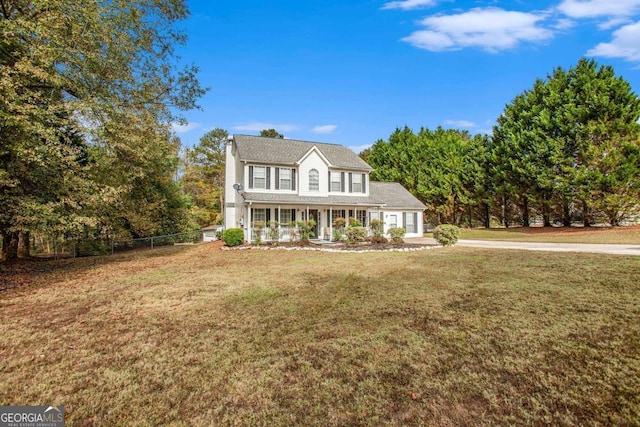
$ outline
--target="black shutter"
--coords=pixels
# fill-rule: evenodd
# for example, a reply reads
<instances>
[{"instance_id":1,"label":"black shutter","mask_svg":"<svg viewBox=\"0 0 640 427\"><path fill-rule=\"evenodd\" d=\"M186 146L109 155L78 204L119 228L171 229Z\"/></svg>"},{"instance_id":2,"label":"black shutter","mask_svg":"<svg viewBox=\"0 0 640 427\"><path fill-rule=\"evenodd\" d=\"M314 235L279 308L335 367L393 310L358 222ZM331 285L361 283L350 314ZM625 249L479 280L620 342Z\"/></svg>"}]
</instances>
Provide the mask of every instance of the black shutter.
<instances>
[{"instance_id":1,"label":"black shutter","mask_svg":"<svg viewBox=\"0 0 640 427\"><path fill-rule=\"evenodd\" d=\"M295 169L291 169L291 187L294 192L296 189L296 171Z\"/></svg>"},{"instance_id":2,"label":"black shutter","mask_svg":"<svg viewBox=\"0 0 640 427\"><path fill-rule=\"evenodd\" d=\"M271 215L271 208L267 208L266 210L266 214L265 219L266 217L266 224L264 225L268 225L270 221Z\"/></svg>"},{"instance_id":3,"label":"black shutter","mask_svg":"<svg viewBox=\"0 0 640 427\"><path fill-rule=\"evenodd\" d=\"M363 173L362 176L362 193L366 193L366 174Z\"/></svg>"},{"instance_id":4,"label":"black shutter","mask_svg":"<svg viewBox=\"0 0 640 427\"><path fill-rule=\"evenodd\" d=\"M296 221L296 211L295 209L291 209L291 217L292 221Z\"/></svg>"},{"instance_id":5,"label":"black shutter","mask_svg":"<svg viewBox=\"0 0 640 427\"><path fill-rule=\"evenodd\" d=\"M275 189L278 190L279 190L280 187L279 182L279 176L280 168L276 167L275 170Z\"/></svg>"},{"instance_id":6,"label":"black shutter","mask_svg":"<svg viewBox=\"0 0 640 427\"><path fill-rule=\"evenodd\" d=\"M331 225L331 211L329 210L327 210L327 223L330 227Z\"/></svg>"},{"instance_id":7,"label":"black shutter","mask_svg":"<svg viewBox=\"0 0 640 427\"><path fill-rule=\"evenodd\" d=\"M341 192L345 192L345 173L343 172L341 172Z\"/></svg>"},{"instance_id":8,"label":"black shutter","mask_svg":"<svg viewBox=\"0 0 640 427\"><path fill-rule=\"evenodd\" d=\"M280 217L279 215L280 209L276 208L274 211L275 221L278 222L280 221Z\"/></svg>"},{"instance_id":9,"label":"black shutter","mask_svg":"<svg viewBox=\"0 0 640 427\"><path fill-rule=\"evenodd\" d=\"M412 232L417 233L419 229L417 225L418 223L418 214L416 213L414 213L414 231Z\"/></svg>"},{"instance_id":10,"label":"black shutter","mask_svg":"<svg viewBox=\"0 0 640 427\"><path fill-rule=\"evenodd\" d=\"M402 214L403 228L404 228L406 232L407 231L406 222L406 212L403 212Z\"/></svg>"},{"instance_id":11,"label":"black shutter","mask_svg":"<svg viewBox=\"0 0 640 427\"><path fill-rule=\"evenodd\" d=\"M331 192L332 191L331 186L331 171L329 171L328 174L328 192Z\"/></svg>"},{"instance_id":12,"label":"black shutter","mask_svg":"<svg viewBox=\"0 0 640 427\"><path fill-rule=\"evenodd\" d=\"M353 190L352 189L353 178L352 175L354 174L350 173L349 174L349 192L350 194Z\"/></svg>"},{"instance_id":13,"label":"black shutter","mask_svg":"<svg viewBox=\"0 0 640 427\"><path fill-rule=\"evenodd\" d=\"M249 183L248 188L251 189L253 188L253 166L249 166Z\"/></svg>"},{"instance_id":14,"label":"black shutter","mask_svg":"<svg viewBox=\"0 0 640 427\"><path fill-rule=\"evenodd\" d=\"M271 167L266 167L266 189L270 189L271 187L270 177Z\"/></svg>"}]
</instances>

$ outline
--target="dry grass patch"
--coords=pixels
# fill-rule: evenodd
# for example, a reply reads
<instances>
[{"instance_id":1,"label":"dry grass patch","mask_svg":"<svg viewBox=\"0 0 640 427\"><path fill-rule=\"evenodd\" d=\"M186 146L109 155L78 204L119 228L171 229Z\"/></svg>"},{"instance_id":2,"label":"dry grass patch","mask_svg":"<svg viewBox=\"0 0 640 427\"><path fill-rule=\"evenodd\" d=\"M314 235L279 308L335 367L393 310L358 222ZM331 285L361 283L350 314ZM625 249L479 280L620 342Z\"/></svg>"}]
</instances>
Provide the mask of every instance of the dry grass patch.
<instances>
[{"instance_id":1,"label":"dry grass patch","mask_svg":"<svg viewBox=\"0 0 640 427\"><path fill-rule=\"evenodd\" d=\"M539 253L456 248L422 252L349 254L293 251L219 251L210 244L109 257L44 263L45 269L32 275L31 286L0 294L0 376L0 404L65 404L69 425L453 425L542 424L565 425L633 425L640 419L640 284L640 258L634 257Z\"/></svg>"},{"instance_id":2,"label":"dry grass patch","mask_svg":"<svg viewBox=\"0 0 640 427\"><path fill-rule=\"evenodd\" d=\"M640 226L630 226L626 227L530 227L479 229L461 229L461 239L478 240L493 240L514 241L533 242L566 243L605 244L640 244Z\"/></svg>"}]
</instances>

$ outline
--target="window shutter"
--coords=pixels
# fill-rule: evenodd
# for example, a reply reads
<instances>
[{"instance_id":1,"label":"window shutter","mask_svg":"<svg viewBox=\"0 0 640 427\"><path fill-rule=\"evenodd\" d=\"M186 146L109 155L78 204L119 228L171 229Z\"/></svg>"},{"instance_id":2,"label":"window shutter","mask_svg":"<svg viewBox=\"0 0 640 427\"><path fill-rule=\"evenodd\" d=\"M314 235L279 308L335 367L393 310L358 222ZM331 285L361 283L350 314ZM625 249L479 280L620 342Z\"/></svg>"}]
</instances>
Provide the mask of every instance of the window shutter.
<instances>
[{"instance_id":1,"label":"window shutter","mask_svg":"<svg viewBox=\"0 0 640 427\"><path fill-rule=\"evenodd\" d=\"M414 228L413 232L416 233L418 232L418 213L414 213Z\"/></svg>"},{"instance_id":2,"label":"window shutter","mask_svg":"<svg viewBox=\"0 0 640 427\"><path fill-rule=\"evenodd\" d=\"M249 189L252 189L253 187L253 166L249 166Z\"/></svg>"},{"instance_id":3,"label":"window shutter","mask_svg":"<svg viewBox=\"0 0 640 427\"><path fill-rule=\"evenodd\" d=\"M292 221L296 221L296 211L295 209L291 209L291 217Z\"/></svg>"},{"instance_id":4,"label":"window shutter","mask_svg":"<svg viewBox=\"0 0 640 427\"><path fill-rule=\"evenodd\" d=\"M293 169L291 171L291 187L294 192L296 189L296 171L297 170Z\"/></svg>"},{"instance_id":5,"label":"window shutter","mask_svg":"<svg viewBox=\"0 0 640 427\"><path fill-rule=\"evenodd\" d=\"M362 176L362 193L366 193L366 174L363 173Z\"/></svg>"},{"instance_id":6,"label":"window shutter","mask_svg":"<svg viewBox=\"0 0 640 427\"><path fill-rule=\"evenodd\" d=\"M266 218L266 224L264 225L268 225L270 221L271 214L271 210L272 209L268 208L266 210L265 220Z\"/></svg>"},{"instance_id":7,"label":"window shutter","mask_svg":"<svg viewBox=\"0 0 640 427\"><path fill-rule=\"evenodd\" d=\"M278 222L280 221L280 219L279 215L280 209L276 208L274 211L275 221Z\"/></svg>"},{"instance_id":8,"label":"window shutter","mask_svg":"<svg viewBox=\"0 0 640 427\"><path fill-rule=\"evenodd\" d=\"M405 231L407 231L406 226L406 212L403 212L402 214L403 228L405 228Z\"/></svg>"},{"instance_id":9,"label":"window shutter","mask_svg":"<svg viewBox=\"0 0 640 427\"><path fill-rule=\"evenodd\" d=\"M349 176L349 193L353 192L352 191L352 186L353 176L351 175L353 175L350 171Z\"/></svg>"},{"instance_id":10,"label":"window shutter","mask_svg":"<svg viewBox=\"0 0 640 427\"><path fill-rule=\"evenodd\" d=\"M270 177L271 167L266 167L266 189L270 189L271 187L271 182Z\"/></svg>"},{"instance_id":11,"label":"window shutter","mask_svg":"<svg viewBox=\"0 0 640 427\"><path fill-rule=\"evenodd\" d=\"M329 192L331 192L332 191L331 186L331 171L328 171L328 187L327 187Z\"/></svg>"},{"instance_id":12,"label":"window shutter","mask_svg":"<svg viewBox=\"0 0 640 427\"><path fill-rule=\"evenodd\" d=\"M279 180L279 176L280 168L276 167L275 170L275 189L278 190L279 190L280 186Z\"/></svg>"},{"instance_id":13,"label":"window shutter","mask_svg":"<svg viewBox=\"0 0 640 427\"><path fill-rule=\"evenodd\" d=\"M341 192L345 192L345 173L343 172L341 172Z\"/></svg>"}]
</instances>

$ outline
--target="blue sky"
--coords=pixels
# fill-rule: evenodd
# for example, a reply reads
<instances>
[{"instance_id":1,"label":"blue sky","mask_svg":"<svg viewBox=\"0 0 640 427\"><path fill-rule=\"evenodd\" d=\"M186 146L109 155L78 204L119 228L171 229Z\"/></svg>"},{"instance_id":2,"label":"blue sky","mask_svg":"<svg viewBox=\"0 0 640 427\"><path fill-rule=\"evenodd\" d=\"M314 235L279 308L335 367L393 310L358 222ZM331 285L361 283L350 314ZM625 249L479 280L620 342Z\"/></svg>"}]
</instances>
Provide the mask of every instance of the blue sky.
<instances>
[{"instance_id":1,"label":"blue sky","mask_svg":"<svg viewBox=\"0 0 640 427\"><path fill-rule=\"evenodd\" d=\"M344 144L358 152L406 124L417 131L421 126L467 129L472 133L488 133L506 104L522 91L531 88L536 78L545 76L558 66L569 69L583 56L611 66L631 84L636 94L640 88L640 0L522 0L518 1L404 0L275 0L271 1L239 0L228 2L188 0L191 16L183 25L188 35L187 45L179 50L183 62L200 66L199 80L211 90L199 101L203 111L186 112L188 125L174 127L184 145L194 145L204 133L218 126L232 133L257 134L263 128L275 128L289 138Z\"/></svg>"}]
</instances>

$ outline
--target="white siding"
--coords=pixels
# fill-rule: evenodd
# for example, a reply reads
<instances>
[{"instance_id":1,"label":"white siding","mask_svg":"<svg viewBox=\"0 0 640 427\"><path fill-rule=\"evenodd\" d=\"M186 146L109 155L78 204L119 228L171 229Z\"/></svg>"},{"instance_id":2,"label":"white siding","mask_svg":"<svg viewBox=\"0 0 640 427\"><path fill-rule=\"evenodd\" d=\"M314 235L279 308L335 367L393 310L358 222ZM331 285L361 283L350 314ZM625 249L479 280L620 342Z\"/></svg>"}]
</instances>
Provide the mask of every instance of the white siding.
<instances>
[{"instance_id":1,"label":"white siding","mask_svg":"<svg viewBox=\"0 0 640 427\"><path fill-rule=\"evenodd\" d=\"M328 184L327 180L328 172L328 166L317 152L313 151L302 161L298 168L299 174L298 181L299 187L298 194L301 196L328 197ZM309 191L309 174L312 169L316 169L319 174L319 191Z\"/></svg>"},{"instance_id":2,"label":"white siding","mask_svg":"<svg viewBox=\"0 0 640 427\"><path fill-rule=\"evenodd\" d=\"M397 220L396 226L404 229L405 225L403 222L403 212L410 216L417 212L417 221L416 226L418 231L414 233L406 233L405 237L423 237L423 216L422 211L410 210L405 211L399 210L382 210L383 213L384 229L385 236L391 226L392 215L395 215Z\"/></svg>"}]
</instances>

